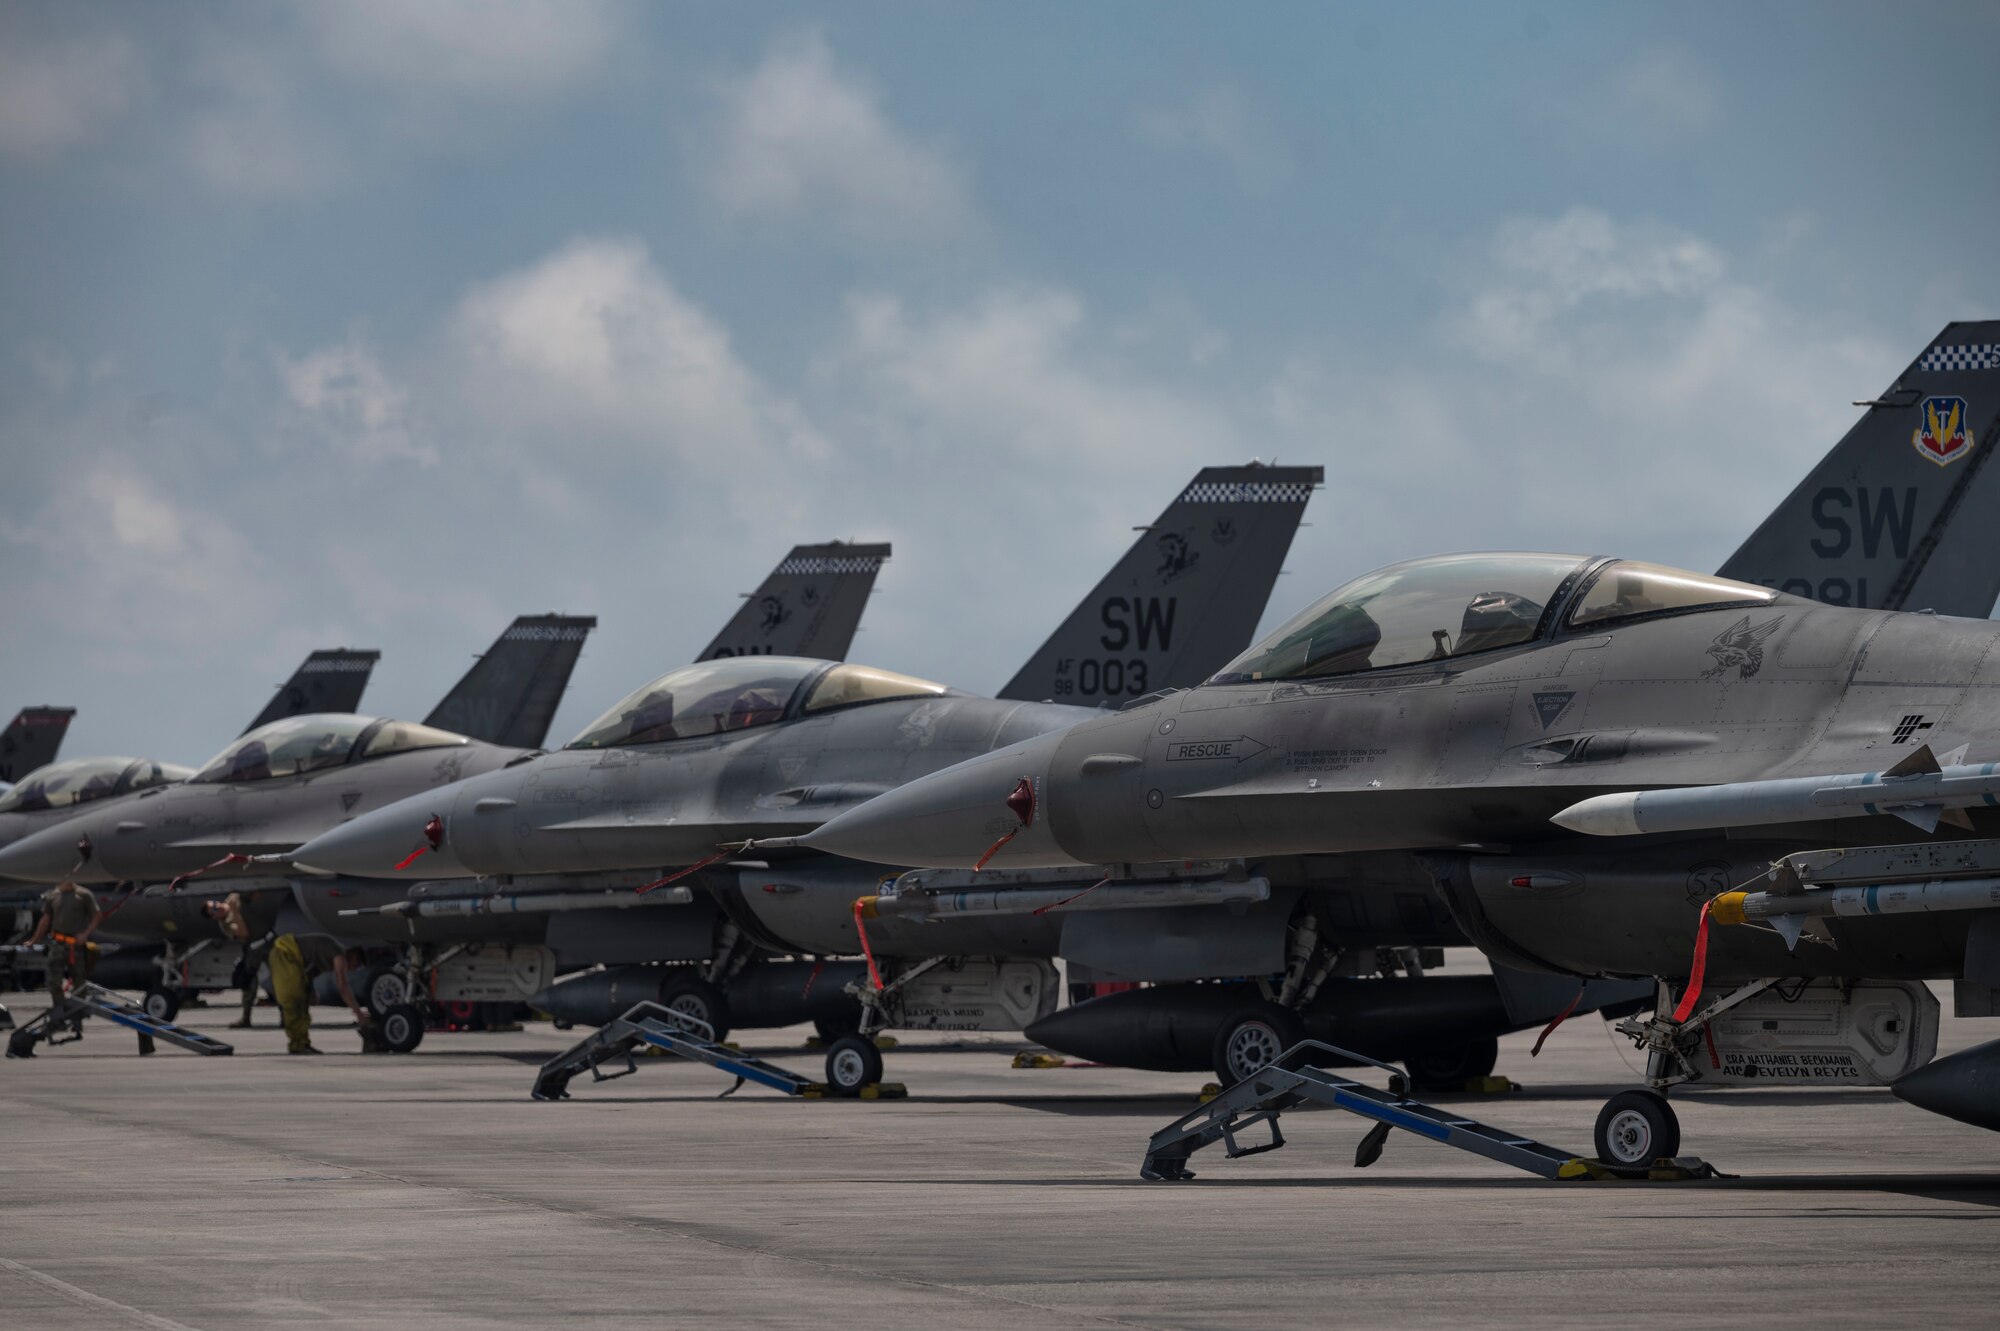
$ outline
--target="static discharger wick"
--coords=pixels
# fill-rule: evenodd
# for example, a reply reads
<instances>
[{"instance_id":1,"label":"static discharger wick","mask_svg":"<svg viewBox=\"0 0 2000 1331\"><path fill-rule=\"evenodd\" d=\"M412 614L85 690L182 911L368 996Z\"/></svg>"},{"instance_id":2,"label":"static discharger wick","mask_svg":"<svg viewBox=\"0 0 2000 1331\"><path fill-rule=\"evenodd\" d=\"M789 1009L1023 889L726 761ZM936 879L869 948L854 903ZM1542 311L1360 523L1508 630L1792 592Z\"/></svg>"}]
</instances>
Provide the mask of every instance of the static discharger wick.
<instances>
[{"instance_id":1,"label":"static discharger wick","mask_svg":"<svg viewBox=\"0 0 2000 1331\"><path fill-rule=\"evenodd\" d=\"M414 849L392 867L396 872L408 867L424 853L437 851L441 848L445 834L445 827L440 816L432 813L423 826L423 841Z\"/></svg>"},{"instance_id":2,"label":"static discharger wick","mask_svg":"<svg viewBox=\"0 0 2000 1331\"><path fill-rule=\"evenodd\" d=\"M725 846L695 863L666 876L640 886L635 891L635 895L644 895L657 888L669 885L726 859L739 852L739 847ZM755 843L746 842L741 845L745 847Z\"/></svg>"},{"instance_id":3,"label":"static discharger wick","mask_svg":"<svg viewBox=\"0 0 2000 1331\"><path fill-rule=\"evenodd\" d=\"M973 872L980 872L994 856L1021 831L1032 826L1035 812L1035 794L1032 779L1024 775L1005 800L1006 807L1017 817L1017 826L1004 834L990 846L975 864Z\"/></svg>"},{"instance_id":4,"label":"static discharger wick","mask_svg":"<svg viewBox=\"0 0 2000 1331\"><path fill-rule=\"evenodd\" d=\"M170 882L167 890L169 894L176 893L189 880L223 867L246 866L252 862L250 855L239 852L229 852L222 857L206 865L176 877Z\"/></svg>"}]
</instances>

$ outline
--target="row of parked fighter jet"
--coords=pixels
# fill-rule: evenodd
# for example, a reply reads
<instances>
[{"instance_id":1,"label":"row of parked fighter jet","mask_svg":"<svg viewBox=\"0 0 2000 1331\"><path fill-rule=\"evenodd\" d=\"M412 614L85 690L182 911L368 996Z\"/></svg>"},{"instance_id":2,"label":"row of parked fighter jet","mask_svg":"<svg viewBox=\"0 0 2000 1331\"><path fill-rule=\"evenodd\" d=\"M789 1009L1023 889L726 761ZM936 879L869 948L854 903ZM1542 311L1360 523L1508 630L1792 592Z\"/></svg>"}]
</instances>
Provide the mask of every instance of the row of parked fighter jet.
<instances>
[{"instance_id":1,"label":"row of parked fighter jet","mask_svg":"<svg viewBox=\"0 0 2000 1331\"><path fill-rule=\"evenodd\" d=\"M1991 1127L2000 1045L1933 1062L1939 1007L1922 980L1955 980L1961 1015L1986 1015L2000 983L2000 626L1986 619L2000 590L2000 474L1985 465L2000 412L2000 324L1950 324L1714 576L1613 558L1521 553L1423 558L1357 578L1245 650L1320 470L1258 466L1205 469L994 700L841 659L884 547L795 551L734 637L622 699L566 748L545 753L426 725L311 712L252 731L187 780L8 816L0 876L127 883L111 934L169 940L169 973L198 977L203 893L246 890L268 921L298 910L324 933L404 948L405 969L368 996L420 1035L423 999L522 997L565 1020L605 1022L640 1000L662 1002L717 1029L815 1020L830 1039L828 1083L853 1093L882 1073L872 1034L887 1027L1008 1029L1087 1058L1242 1078L1308 1034L1406 1066L1419 1084L1455 1084L1493 1070L1497 1036L1577 1010L1632 1009L1623 1029L1649 1054L1648 1090L1615 1097L1599 1118L1599 1155L1624 1164L1675 1153L1679 1131L1661 1088L1693 1080L1891 1081L1906 1099ZM544 627L518 640L544 729L583 632ZM1491 977L1424 975L1429 950L1470 940L1496 962ZM1055 957L1079 980L1117 990L1059 1009Z\"/></svg>"}]
</instances>

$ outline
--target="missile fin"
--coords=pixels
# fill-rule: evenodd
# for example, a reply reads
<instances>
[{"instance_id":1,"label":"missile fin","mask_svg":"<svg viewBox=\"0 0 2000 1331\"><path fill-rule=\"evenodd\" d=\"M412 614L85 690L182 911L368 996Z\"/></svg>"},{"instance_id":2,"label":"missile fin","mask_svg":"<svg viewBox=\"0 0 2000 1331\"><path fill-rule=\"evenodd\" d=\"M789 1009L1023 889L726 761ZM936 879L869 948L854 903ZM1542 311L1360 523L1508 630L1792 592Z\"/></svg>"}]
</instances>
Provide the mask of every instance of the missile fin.
<instances>
[{"instance_id":1,"label":"missile fin","mask_svg":"<svg viewBox=\"0 0 2000 1331\"><path fill-rule=\"evenodd\" d=\"M1975 831L1973 822L1966 810L1959 808L1948 808L1941 813L1940 821L1951 826L1967 831Z\"/></svg>"},{"instance_id":2,"label":"missile fin","mask_svg":"<svg viewBox=\"0 0 2000 1331\"><path fill-rule=\"evenodd\" d=\"M1916 805L1887 810L1896 816L1927 833L1935 832L1943 811L1940 805Z\"/></svg>"},{"instance_id":3,"label":"missile fin","mask_svg":"<svg viewBox=\"0 0 2000 1331\"><path fill-rule=\"evenodd\" d=\"M1797 945L1803 931L1806 918L1803 914L1786 914L1772 917L1769 922L1785 940L1789 950L1796 951Z\"/></svg>"},{"instance_id":4,"label":"missile fin","mask_svg":"<svg viewBox=\"0 0 2000 1331\"><path fill-rule=\"evenodd\" d=\"M1883 772L1884 778L1937 774L1943 769L1927 743L1920 746Z\"/></svg>"}]
</instances>

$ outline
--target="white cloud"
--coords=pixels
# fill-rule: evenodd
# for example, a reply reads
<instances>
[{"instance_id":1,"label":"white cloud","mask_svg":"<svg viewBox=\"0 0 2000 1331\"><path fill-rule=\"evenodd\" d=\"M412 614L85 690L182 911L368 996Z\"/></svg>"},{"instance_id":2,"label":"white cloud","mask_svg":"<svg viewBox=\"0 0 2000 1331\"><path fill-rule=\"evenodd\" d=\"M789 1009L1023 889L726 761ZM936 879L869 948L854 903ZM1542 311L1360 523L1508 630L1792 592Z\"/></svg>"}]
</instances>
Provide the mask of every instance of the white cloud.
<instances>
[{"instance_id":1,"label":"white cloud","mask_svg":"<svg viewBox=\"0 0 2000 1331\"><path fill-rule=\"evenodd\" d=\"M962 171L940 148L912 137L886 118L875 90L837 65L821 33L793 32L777 42L756 69L719 87L721 110L714 143L707 145L708 187L730 215L832 221L854 238L868 240L965 231L972 214Z\"/></svg>"},{"instance_id":2,"label":"white cloud","mask_svg":"<svg viewBox=\"0 0 2000 1331\"><path fill-rule=\"evenodd\" d=\"M1714 290L1721 281L1726 267L1721 251L1698 237L1655 223L1620 224L1596 209L1576 208L1554 219L1515 219L1502 224L1491 247L1492 270L1487 284L1454 320L1457 337L1476 354L1491 360L1545 362L1572 349L1554 327L1558 319L1603 308L1604 304L1657 298L1686 299Z\"/></svg>"},{"instance_id":3,"label":"white cloud","mask_svg":"<svg viewBox=\"0 0 2000 1331\"><path fill-rule=\"evenodd\" d=\"M120 33L106 33L37 41L10 34L0 45L0 152L23 158L47 158L95 140L124 113L143 83L144 69L134 44Z\"/></svg>"},{"instance_id":4,"label":"white cloud","mask_svg":"<svg viewBox=\"0 0 2000 1331\"><path fill-rule=\"evenodd\" d=\"M8 594L9 614L24 613L111 659L196 646L207 648L232 625L250 625L273 606L254 550L231 521L178 502L140 462L115 450L63 460L32 508L13 517L0 516L0 545L18 576Z\"/></svg>"},{"instance_id":5,"label":"white cloud","mask_svg":"<svg viewBox=\"0 0 2000 1331\"><path fill-rule=\"evenodd\" d=\"M1613 105L1622 111L1626 129L1636 129L1655 140L1680 140L1707 133L1721 123L1723 98L1717 82L1691 53L1674 45L1649 49L1612 75Z\"/></svg>"},{"instance_id":6,"label":"white cloud","mask_svg":"<svg viewBox=\"0 0 2000 1331\"><path fill-rule=\"evenodd\" d=\"M1364 347L1294 355L1269 389L1271 419L1285 437L1328 449L1329 498L1343 505L1343 540L1361 552L1342 562L1350 569L1443 549L1521 546L1604 551L1714 568L1854 422L1852 399L1877 390L1912 351L1814 316L1765 287L1732 277L1723 251L1709 240L1665 226L1578 209L1554 218L1515 219L1498 227L1478 278L1436 322L1433 345L1385 355Z\"/></svg>"},{"instance_id":7,"label":"white cloud","mask_svg":"<svg viewBox=\"0 0 2000 1331\"><path fill-rule=\"evenodd\" d=\"M409 427L407 392L391 378L367 343L356 334L339 344L319 349L294 362L280 353L276 359L287 397L327 442L361 464L407 461L433 467L439 460L436 450L413 441Z\"/></svg>"},{"instance_id":8,"label":"white cloud","mask_svg":"<svg viewBox=\"0 0 2000 1331\"><path fill-rule=\"evenodd\" d=\"M254 199L283 199L307 196L324 190L347 174L346 154L327 126L304 108L299 95L305 78L297 62L280 47L232 37L206 43L187 72L199 104L180 127L180 147L186 161L199 177L220 190Z\"/></svg>"},{"instance_id":9,"label":"white cloud","mask_svg":"<svg viewBox=\"0 0 2000 1331\"><path fill-rule=\"evenodd\" d=\"M1244 185L1268 188L1291 172L1292 158L1275 131L1253 112L1239 89L1222 83L1205 90L1187 104L1138 108L1131 115L1132 130L1144 141L1162 150L1199 152L1214 156L1230 168Z\"/></svg>"},{"instance_id":10,"label":"white cloud","mask_svg":"<svg viewBox=\"0 0 2000 1331\"><path fill-rule=\"evenodd\" d=\"M547 96L579 85L598 71L618 37L623 7L606 0L344 0L306 5L303 10L325 63L343 74L418 94L452 94L501 99Z\"/></svg>"},{"instance_id":11,"label":"white cloud","mask_svg":"<svg viewBox=\"0 0 2000 1331\"><path fill-rule=\"evenodd\" d=\"M1111 337L1090 325L1082 299L1065 289L997 290L960 309L913 317L900 299L878 294L851 298L847 330L837 351L820 368L820 374L866 396L871 412L902 423L898 435L923 452L950 450L983 453L1012 465L1060 462L1072 468L1117 467L1146 460L1171 465L1188 462L1207 450L1236 447L1225 417L1195 394L1177 391L1169 378L1126 366L1098 348ZM1136 325L1127 322L1111 336L1131 338Z\"/></svg>"},{"instance_id":12,"label":"white cloud","mask_svg":"<svg viewBox=\"0 0 2000 1331\"><path fill-rule=\"evenodd\" d=\"M727 330L674 287L652 262L643 243L627 239L581 239L538 262L475 287L460 302L452 322L452 340L464 366L467 397L486 420L523 440L533 437L542 452L613 443L629 458L634 442L662 464L670 459L717 472L767 465L784 453L812 453L819 445L798 412L767 388L734 353Z\"/></svg>"}]
</instances>

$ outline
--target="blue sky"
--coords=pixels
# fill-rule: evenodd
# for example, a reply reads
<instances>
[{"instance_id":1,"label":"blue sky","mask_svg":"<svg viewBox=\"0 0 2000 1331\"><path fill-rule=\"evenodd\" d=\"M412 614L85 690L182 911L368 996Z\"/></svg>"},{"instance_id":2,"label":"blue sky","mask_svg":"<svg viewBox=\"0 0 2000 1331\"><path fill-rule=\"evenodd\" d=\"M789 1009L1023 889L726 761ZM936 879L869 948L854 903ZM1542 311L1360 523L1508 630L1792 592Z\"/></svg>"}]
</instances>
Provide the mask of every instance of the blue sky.
<instances>
[{"instance_id":1,"label":"blue sky","mask_svg":"<svg viewBox=\"0 0 2000 1331\"><path fill-rule=\"evenodd\" d=\"M0 702L79 705L69 749L199 761L221 746L307 648L342 643L384 649L367 708L420 716L513 612L557 609L601 616L554 738L698 648L789 543L840 536L896 542L855 656L981 690L997 686L1196 466L1270 456L1328 467L1270 616L1374 565L1439 549L1554 546L1714 566L1946 320L2000 315L1995 245L1998 12L1984 5L841 5L356 2L342 5L0 5L0 611L10 628Z\"/></svg>"}]
</instances>

